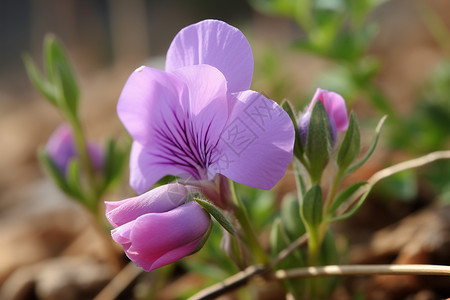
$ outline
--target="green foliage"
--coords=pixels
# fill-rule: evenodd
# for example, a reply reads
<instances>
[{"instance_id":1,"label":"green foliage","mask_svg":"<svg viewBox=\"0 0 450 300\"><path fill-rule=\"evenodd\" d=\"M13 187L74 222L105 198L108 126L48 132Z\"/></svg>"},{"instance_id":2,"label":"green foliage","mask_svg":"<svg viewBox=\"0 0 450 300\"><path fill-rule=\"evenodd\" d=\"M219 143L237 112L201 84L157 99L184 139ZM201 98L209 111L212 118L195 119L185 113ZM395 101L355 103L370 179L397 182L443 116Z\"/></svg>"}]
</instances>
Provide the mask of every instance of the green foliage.
<instances>
[{"instance_id":1,"label":"green foliage","mask_svg":"<svg viewBox=\"0 0 450 300\"><path fill-rule=\"evenodd\" d=\"M197 199L194 199L199 205L203 207L203 209L216 219L216 220L224 229L230 233L230 234L235 235L235 231L232 224L231 223L219 209L211 203L207 201L201 199L195 198Z\"/></svg>"},{"instance_id":2,"label":"green foliage","mask_svg":"<svg viewBox=\"0 0 450 300\"><path fill-rule=\"evenodd\" d=\"M298 125L295 115L294 111L291 105L287 100L283 100L281 106L286 112L292 120L295 132L294 154L298 159L302 159L304 151L300 136L299 134Z\"/></svg>"},{"instance_id":3,"label":"green foliage","mask_svg":"<svg viewBox=\"0 0 450 300\"><path fill-rule=\"evenodd\" d=\"M321 189L319 185L315 184L311 188L305 195L303 200L300 205L301 216L309 233L315 233L322 222L322 193Z\"/></svg>"},{"instance_id":4,"label":"green foliage","mask_svg":"<svg viewBox=\"0 0 450 300\"><path fill-rule=\"evenodd\" d=\"M314 105L311 114L305 148L305 153L309 163L309 172L313 183L319 183L324 169L328 161L332 145L329 123L326 111L321 101L317 101Z\"/></svg>"},{"instance_id":5,"label":"green foliage","mask_svg":"<svg viewBox=\"0 0 450 300\"><path fill-rule=\"evenodd\" d=\"M347 130L344 138L340 147L339 152L337 157L337 161L338 165L341 170L345 170L358 156L360 151L360 135L359 128L357 123L356 116L353 111L350 116L349 126Z\"/></svg>"}]
</instances>

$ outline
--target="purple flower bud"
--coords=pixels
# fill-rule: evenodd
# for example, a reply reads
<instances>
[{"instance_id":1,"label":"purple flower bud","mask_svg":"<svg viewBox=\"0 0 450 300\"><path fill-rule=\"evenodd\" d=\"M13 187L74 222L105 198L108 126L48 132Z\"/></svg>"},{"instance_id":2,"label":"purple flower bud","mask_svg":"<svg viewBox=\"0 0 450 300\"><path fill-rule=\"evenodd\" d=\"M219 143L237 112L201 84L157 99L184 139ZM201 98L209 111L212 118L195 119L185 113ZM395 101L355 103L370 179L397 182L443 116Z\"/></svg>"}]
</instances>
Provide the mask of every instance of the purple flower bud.
<instances>
[{"instance_id":1,"label":"purple flower bud","mask_svg":"<svg viewBox=\"0 0 450 300\"><path fill-rule=\"evenodd\" d=\"M182 185L177 183L172 183L154 189L139 196L116 202L106 202L106 216L109 222L116 228L112 230L112 239L123 246L126 254L136 265L148 271L170 264L192 253L201 242L208 230L210 223L209 215L194 201L185 203L189 191Z\"/></svg>"},{"instance_id":2,"label":"purple flower bud","mask_svg":"<svg viewBox=\"0 0 450 300\"><path fill-rule=\"evenodd\" d=\"M300 116L300 120L298 126L301 139L304 145L306 142L311 112L314 105L317 101L321 101L323 104L327 113L333 145L335 144L337 136L337 132L347 130L349 121L346 108L345 101L342 96L334 92L330 92L326 90L318 88L306 112Z\"/></svg>"},{"instance_id":3,"label":"purple flower bud","mask_svg":"<svg viewBox=\"0 0 450 300\"><path fill-rule=\"evenodd\" d=\"M66 124L62 124L55 130L49 139L46 146L46 150L48 154L52 160L62 173L65 175L68 164L70 160L78 155L77 150L75 146L72 134L70 127ZM101 150L98 145L90 142L87 146L88 153L90 157L92 163L95 170L100 171L103 166L103 154Z\"/></svg>"}]
</instances>

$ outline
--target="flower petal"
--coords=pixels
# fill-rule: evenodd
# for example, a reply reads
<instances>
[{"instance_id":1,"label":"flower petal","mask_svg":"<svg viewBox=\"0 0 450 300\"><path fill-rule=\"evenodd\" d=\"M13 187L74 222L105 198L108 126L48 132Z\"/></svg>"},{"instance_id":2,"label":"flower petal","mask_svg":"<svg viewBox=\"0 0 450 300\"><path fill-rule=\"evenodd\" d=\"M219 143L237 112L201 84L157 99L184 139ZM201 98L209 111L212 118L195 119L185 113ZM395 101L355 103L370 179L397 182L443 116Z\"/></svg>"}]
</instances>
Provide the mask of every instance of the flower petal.
<instances>
[{"instance_id":1,"label":"flower petal","mask_svg":"<svg viewBox=\"0 0 450 300\"><path fill-rule=\"evenodd\" d=\"M118 116L134 140L144 144L151 144L155 139L157 134L154 129L154 124L174 123L177 117L181 118L183 114L184 102L185 97L182 96L184 85L176 76L159 70L142 66L133 72L126 83L119 98L117 109Z\"/></svg>"},{"instance_id":2,"label":"flower petal","mask_svg":"<svg viewBox=\"0 0 450 300\"><path fill-rule=\"evenodd\" d=\"M120 226L136 219L140 216L149 213L157 213L166 212L179 206L185 202L189 191L182 185L177 183L171 183L156 188L136 197L114 202L105 202L106 206L106 217L111 224L115 227Z\"/></svg>"},{"instance_id":3,"label":"flower petal","mask_svg":"<svg viewBox=\"0 0 450 300\"><path fill-rule=\"evenodd\" d=\"M194 177L197 174L193 174L191 169L174 161L171 163L164 157L159 156L156 147L151 148L143 146L143 145L137 142L133 142L130 155L130 185L139 195L145 192L154 185L157 181L165 176L170 175L186 178ZM157 152L152 154L150 150Z\"/></svg>"},{"instance_id":4,"label":"flower petal","mask_svg":"<svg viewBox=\"0 0 450 300\"><path fill-rule=\"evenodd\" d=\"M217 147L221 150L221 157L210 169L242 184L261 189L271 189L284 175L287 167L292 159L295 134L292 122L288 115L278 104L254 91L246 91L230 97L229 101L237 101Z\"/></svg>"},{"instance_id":5,"label":"flower petal","mask_svg":"<svg viewBox=\"0 0 450 300\"><path fill-rule=\"evenodd\" d=\"M166 60L166 71L173 71L182 67L203 64L207 64L215 67L223 73L228 82L228 92L234 92L243 91L250 88L253 71L253 58L251 48L245 36L236 28L224 22L216 20L205 20L198 23L185 27L176 35L169 48Z\"/></svg>"},{"instance_id":6,"label":"flower petal","mask_svg":"<svg viewBox=\"0 0 450 300\"><path fill-rule=\"evenodd\" d=\"M333 119L336 127L337 131L343 131L347 130L349 122L346 105L344 98L340 95L334 92L330 92L326 90L318 88L315 93L308 109L310 112L314 104L319 100L323 103L328 115L330 119Z\"/></svg>"},{"instance_id":7,"label":"flower petal","mask_svg":"<svg viewBox=\"0 0 450 300\"><path fill-rule=\"evenodd\" d=\"M195 131L195 135L201 138L193 145L199 148L205 148L216 144L225 125L228 119L228 110L227 83L225 78L219 70L209 65L197 65L178 69L173 72L178 78L186 84L189 92L189 121L194 125L192 129Z\"/></svg>"},{"instance_id":8,"label":"flower petal","mask_svg":"<svg viewBox=\"0 0 450 300\"><path fill-rule=\"evenodd\" d=\"M167 255L157 267L167 264L171 263L189 254L193 251L209 228L210 218L196 202L190 202L168 212L156 214L147 214L140 217L136 220L131 232L131 246L127 252L128 257L145 270L149 270L154 269L153 264L159 259L165 255ZM168 255L172 252L173 255Z\"/></svg>"}]
</instances>

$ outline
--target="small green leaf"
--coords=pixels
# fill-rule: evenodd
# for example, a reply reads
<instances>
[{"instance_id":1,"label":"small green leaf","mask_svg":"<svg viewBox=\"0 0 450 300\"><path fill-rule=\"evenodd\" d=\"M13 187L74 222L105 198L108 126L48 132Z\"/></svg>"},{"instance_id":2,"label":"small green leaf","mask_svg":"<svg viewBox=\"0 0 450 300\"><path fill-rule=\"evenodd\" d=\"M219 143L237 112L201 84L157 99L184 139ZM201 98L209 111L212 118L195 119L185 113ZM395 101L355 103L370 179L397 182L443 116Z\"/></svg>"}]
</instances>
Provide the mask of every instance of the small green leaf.
<instances>
[{"instance_id":1,"label":"small green leaf","mask_svg":"<svg viewBox=\"0 0 450 300\"><path fill-rule=\"evenodd\" d=\"M271 253L273 257L276 257L279 253L287 248L292 242L289 238L287 233L280 218L274 220L271 230L270 237ZM277 269L291 268L296 267L300 267L305 265L304 259L302 257L299 251L294 251L291 256L287 258L282 261L277 265Z\"/></svg>"},{"instance_id":2,"label":"small green leaf","mask_svg":"<svg viewBox=\"0 0 450 300\"><path fill-rule=\"evenodd\" d=\"M103 190L107 189L115 184L122 173L123 168L127 157L128 150L125 150L118 146L117 140L109 139L106 144L104 152L105 154L103 164Z\"/></svg>"},{"instance_id":3,"label":"small green leaf","mask_svg":"<svg viewBox=\"0 0 450 300\"><path fill-rule=\"evenodd\" d=\"M59 86L59 97L62 97L63 103L65 107L71 115L76 116L78 112L78 102L79 90L73 72L66 55L62 47L53 35L46 35L44 43L44 57L46 69L49 81L55 86Z\"/></svg>"},{"instance_id":4,"label":"small green leaf","mask_svg":"<svg viewBox=\"0 0 450 300\"><path fill-rule=\"evenodd\" d=\"M77 199L86 204L86 200L84 196L83 195L83 190L80 184L80 177L79 173L80 169L79 162L78 160L74 158L69 161L66 172L67 184L71 191L71 194Z\"/></svg>"},{"instance_id":5,"label":"small green leaf","mask_svg":"<svg viewBox=\"0 0 450 300\"><path fill-rule=\"evenodd\" d=\"M32 59L28 54L23 54L23 59L27 74L31 82L36 89L53 105L57 106L57 99L56 90L54 86L46 79L43 76L38 70L35 64Z\"/></svg>"},{"instance_id":6,"label":"small green leaf","mask_svg":"<svg viewBox=\"0 0 450 300\"><path fill-rule=\"evenodd\" d=\"M319 183L321 178L322 173L328 161L331 148L331 137L328 117L324 106L321 101L317 101L314 105L311 114L306 143L305 152L310 164L309 172L313 183Z\"/></svg>"},{"instance_id":7,"label":"small green leaf","mask_svg":"<svg viewBox=\"0 0 450 300\"><path fill-rule=\"evenodd\" d=\"M319 185L315 184L306 194L301 204L301 215L307 227L311 229L316 229L321 224L322 220L322 193L321 189Z\"/></svg>"},{"instance_id":8,"label":"small green leaf","mask_svg":"<svg viewBox=\"0 0 450 300\"><path fill-rule=\"evenodd\" d=\"M382 127L387 117L387 114L380 119L375 131L375 135L373 139L370 147L367 152L361 160L356 163L348 169L347 173L352 173L360 167L369 159L376 147Z\"/></svg>"},{"instance_id":9,"label":"small green leaf","mask_svg":"<svg viewBox=\"0 0 450 300\"><path fill-rule=\"evenodd\" d=\"M355 112L351 112L349 125L342 143L340 147L339 152L337 157L337 161L339 168L343 171L358 157L360 150L360 133L356 118Z\"/></svg>"},{"instance_id":10,"label":"small green leaf","mask_svg":"<svg viewBox=\"0 0 450 300\"><path fill-rule=\"evenodd\" d=\"M286 229L288 236L294 239L300 236L305 233L305 228L300 215L300 205L298 199L294 195L290 194L286 194L282 200L281 207L281 218L283 225Z\"/></svg>"},{"instance_id":11,"label":"small green leaf","mask_svg":"<svg viewBox=\"0 0 450 300\"><path fill-rule=\"evenodd\" d=\"M300 159L303 155L304 151L300 136L299 134L298 125L295 115L294 110L293 110L291 105L287 100L283 100L281 107L284 109L291 119L293 123L295 131L295 136L294 151L293 151L295 156Z\"/></svg>"},{"instance_id":12,"label":"small green leaf","mask_svg":"<svg viewBox=\"0 0 450 300\"><path fill-rule=\"evenodd\" d=\"M365 201L372 188L372 186L369 186L369 187L366 191L361 197L357 203L346 213L336 217L330 219L329 223L346 219L350 217L356 213Z\"/></svg>"},{"instance_id":13,"label":"small green leaf","mask_svg":"<svg viewBox=\"0 0 450 300\"><path fill-rule=\"evenodd\" d=\"M73 197L73 194L64 176L60 170L52 160L46 151L45 148L42 148L38 150L38 157L40 162L42 166L46 172L63 192Z\"/></svg>"},{"instance_id":14,"label":"small green leaf","mask_svg":"<svg viewBox=\"0 0 450 300\"><path fill-rule=\"evenodd\" d=\"M365 182L358 182L351 185L342 191L335 199L329 209L327 213L328 216L331 217L339 207L339 206L347 200L361 187L367 184L367 182L363 181Z\"/></svg>"},{"instance_id":15,"label":"small green leaf","mask_svg":"<svg viewBox=\"0 0 450 300\"><path fill-rule=\"evenodd\" d=\"M209 202L198 198L193 199L201 206L205 209L206 213L207 212L214 217L220 225L232 235L234 236L235 235L235 231L232 224L218 208Z\"/></svg>"}]
</instances>

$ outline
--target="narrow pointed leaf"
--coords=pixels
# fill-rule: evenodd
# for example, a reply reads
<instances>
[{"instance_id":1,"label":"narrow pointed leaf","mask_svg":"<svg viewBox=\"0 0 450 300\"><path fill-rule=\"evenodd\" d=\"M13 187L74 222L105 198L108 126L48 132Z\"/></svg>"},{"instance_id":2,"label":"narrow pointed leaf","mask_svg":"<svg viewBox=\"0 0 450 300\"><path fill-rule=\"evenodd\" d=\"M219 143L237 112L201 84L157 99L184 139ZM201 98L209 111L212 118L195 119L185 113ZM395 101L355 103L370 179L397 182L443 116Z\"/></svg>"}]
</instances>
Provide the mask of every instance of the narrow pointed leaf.
<instances>
[{"instance_id":1,"label":"narrow pointed leaf","mask_svg":"<svg viewBox=\"0 0 450 300\"><path fill-rule=\"evenodd\" d=\"M209 202L198 198L193 199L201 206L205 209L206 213L207 212L214 217L219 224L232 235L235 235L235 231L232 224L218 208Z\"/></svg>"},{"instance_id":2,"label":"narrow pointed leaf","mask_svg":"<svg viewBox=\"0 0 450 300\"><path fill-rule=\"evenodd\" d=\"M342 191L335 199L329 209L327 213L327 215L331 217L339 207L342 204L347 200L361 187L367 184L367 182L363 181L365 182L358 182L351 185Z\"/></svg>"},{"instance_id":3,"label":"narrow pointed leaf","mask_svg":"<svg viewBox=\"0 0 450 300\"><path fill-rule=\"evenodd\" d=\"M39 160L46 173L50 176L59 188L65 193L71 196L73 196L73 194L70 189L63 174L62 173L47 153L45 149L39 149L38 154Z\"/></svg>"},{"instance_id":4,"label":"narrow pointed leaf","mask_svg":"<svg viewBox=\"0 0 450 300\"><path fill-rule=\"evenodd\" d=\"M298 124L295 115L294 110L293 110L291 105L287 100L283 100L281 107L284 109L291 119L293 123L295 131L295 132L294 155L298 158L302 157L304 152L303 146L299 135Z\"/></svg>"},{"instance_id":5,"label":"narrow pointed leaf","mask_svg":"<svg viewBox=\"0 0 450 300\"><path fill-rule=\"evenodd\" d=\"M286 230L287 233L290 238L294 239L300 236L305 233L305 228L300 215L300 205L298 200L295 196L291 194L287 194L283 199L281 205L281 218L283 226Z\"/></svg>"},{"instance_id":6,"label":"narrow pointed leaf","mask_svg":"<svg viewBox=\"0 0 450 300\"><path fill-rule=\"evenodd\" d=\"M359 168L369 159L376 147L382 127L387 117L387 114L380 119L375 131L375 135L373 139L370 147L367 152L361 160L356 163L348 169L347 173L352 173Z\"/></svg>"},{"instance_id":7,"label":"narrow pointed leaf","mask_svg":"<svg viewBox=\"0 0 450 300\"><path fill-rule=\"evenodd\" d=\"M315 184L306 194L301 204L301 214L303 219L307 226L313 229L318 228L322 221L322 193L321 189L319 185Z\"/></svg>"},{"instance_id":8,"label":"narrow pointed leaf","mask_svg":"<svg viewBox=\"0 0 450 300\"><path fill-rule=\"evenodd\" d=\"M337 157L337 161L338 165L341 170L345 170L358 156L360 151L360 133L356 118L355 112L352 112L350 118L349 125L342 143L340 147L339 152Z\"/></svg>"},{"instance_id":9,"label":"narrow pointed leaf","mask_svg":"<svg viewBox=\"0 0 450 300\"><path fill-rule=\"evenodd\" d=\"M54 85L59 87L59 96L63 97L65 106L71 114L75 116L78 111L78 103L79 89L72 70L64 50L53 35L47 35L45 39L44 50L46 70L50 81Z\"/></svg>"},{"instance_id":10,"label":"narrow pointed leaf","mask_svg":"<svg viewBox=\"0 0 450 300\"><path fill-rule=\"evenodd\" d=\"M55 87L46 79L44 77L38 70L35 64L32 59L28 54L23 54L23 60L26 70L28 76L31 82L36 89L53 105L57 106L57 100Z\"/></svg>"},{"instance_id":11,"label":"narrow pointed leaf","mask_svg":"<svg viewBox=\"0 0 450 300\"><path fill-rule=\"evenodd\" d=\"M70 189L72 194L76 198L82 202L86 204L85 201L86 200L83 195L83 191L80 182L80 173L79 175L80 168L79 163L77 159L71 159L68 164L66 172L67 183Z\"/></svg>"},{"instance_id":12,"label":"narrow pointed leaf","mask_svg":"<svg viewBox=\"0 0 450 300\"><path fill-rule=\"evenodd\" d=\"M321 178L323 170L328 162L331 145L331 137L328 118L325 108L321 101L317 101L312 109L306 142L305 151L310 167L309 171L313 182L319 182Z\"/></svg>"},{"instance_id":13,"label":"narrow pointed leaf","mask_svg":"<svg viewBox=\"0 0 450 300\"><path fill-rule=\"evenodd\" d=\"M370 192L372 187L369 187L366 191L361 197L359 201L347 212L339 216L333 218L329 220L330 224L332 222L343 220L348 218L354 215L359 209L365 201L367 197Z\"/></svg>"}]
</instances>

